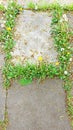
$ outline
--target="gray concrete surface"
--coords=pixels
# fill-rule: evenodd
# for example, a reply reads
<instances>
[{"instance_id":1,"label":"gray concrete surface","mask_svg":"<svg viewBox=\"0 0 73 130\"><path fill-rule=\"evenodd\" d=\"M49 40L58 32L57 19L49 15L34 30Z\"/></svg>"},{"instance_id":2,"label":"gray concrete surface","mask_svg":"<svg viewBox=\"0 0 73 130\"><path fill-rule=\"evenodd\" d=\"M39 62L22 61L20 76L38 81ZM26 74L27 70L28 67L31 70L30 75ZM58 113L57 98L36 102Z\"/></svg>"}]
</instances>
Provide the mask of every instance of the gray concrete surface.
<instances>
[{"instance_id":1,"label":"gray concrete surface","mask_svg":"<svg viewBox=\"0 0 73 130\"><path fill-rule=\"evenodd\" d=\"M19 15L16 21L16 23L14 35L14 39L16 43L14 47L12 53L11 51L12 58L12 62L15 66L17 64L21 64L25 65L28 62L33 64L37 64L39 62L38 59L41 55L44 61L50 63L54 63L54 65L56 61L58 61L57 57L57 53L54 46L53 40L51 36L51 21L52 17L48 15L50 15L50 14L43 12L36 12L36 13L32 11L24 10L22 14Z\"/></svg>"},{"instance_id":2,"label":"gray concrete surface","mask_svg":"<svg viewBox=\"0 0 73 130\"><path fill-rule=\"evenodd\" d=\"M9 124L7 130L71 130L70 123L66 112L65 95L64 91L62 87L63 87L63 83L61 80L57 79L48 79L39 84L37 81L34 81L31 85L23 86L23 87L21 86L16 82L13 83L11 87L8 91L8 99L7 106L8 106Z\"/></svg>"},{"instance_id":3,"label":"gray concrete surface","mask_svg":"<svg viewBox=\"0 0 73 130\"><path fill-rule=\"evenodd\" d=\"M2 68L4 61L4 55L0 53L0 121L3 121L4 119L5 105L6 91L7 90L3 89L3 83L2 72Z\"/></svg>"},{"instance_id":4,"label":"gray concrete surface","mask_svg":"<svg viewBox=\"0 0 73 130\"><path fill-rule=\"evenodd\" d=\"M14 0L18 2L18 4L23 5L25 7L27 7L28 3L32 1L33 2L35 3L39 3L43 1L47 3L52 3L57 1L62 5L67 4L68 5L73 3L73 0ZM7 6L8 0L0 0L0 4L4 4L4 6Z\"/></svg>"},{"instance_id":5,"label":"gray concrete surface","mask_svg":"<svg viewBox=\"0 0 73 130\"><path fill-rule=\"evenodd\" d=\"M24 7L27 7L28 3L32 1L32 2L37 3L43 2L48 3L52 3L57 1L62 5L67 4L68 5L72 3L73 3L73 0L17 0L18 3L24 5Z\"/></svg>"},{"instance_id":6,"label":"gray concrete surface","mask_svg":"<svg viewBox=\"0 0 73 130\"><path fill-rule=\"evenodd\" d=\"M6 91L3 87L3 83L2 72L2 68L4 64L4 54L2 52L2 43L0 41L0 121L3 121L4 119L5 105ZM4 25L3 21L4 21L3 17L3 13L1 11L0 14L0 31L3 29Z\"/></svg>"}]
</instances>

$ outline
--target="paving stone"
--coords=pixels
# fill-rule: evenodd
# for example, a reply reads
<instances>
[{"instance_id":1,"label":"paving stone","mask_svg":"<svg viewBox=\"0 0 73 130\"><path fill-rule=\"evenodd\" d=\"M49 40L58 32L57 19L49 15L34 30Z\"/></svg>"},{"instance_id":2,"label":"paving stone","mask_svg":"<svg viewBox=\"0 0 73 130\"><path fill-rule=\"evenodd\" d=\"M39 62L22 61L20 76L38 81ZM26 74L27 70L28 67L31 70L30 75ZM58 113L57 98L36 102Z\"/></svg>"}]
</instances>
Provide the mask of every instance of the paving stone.
<instances>
[{"instance_id":1,"label":"paving stone","mask_svg":"<svg viewBox=\"0 0 73 130\"><path fill-rule=\"evenodd\" d=\"M23 86L23 87L19 85L16 81L13 83L11 87L8 91L8 100L7 104L8 110L9 120L9 124L7 130L71 130L70 123L66 112L65 95L64 91L62 87L63 87L63 83L61 80L57 79L48 79L39 84L37 81L34 81L31 85Z\"/></svg>"},{"instance_id":2,"label":"paving stone","mask_svg":"<svg viewBox=\"0 0 73 130\"><path fill-rule=\"evenodd\" d=\"M4 119L5 103L6 93L6 91L7 90L3 89L3 84L2 71L2 67L4 63L4 55L2 54L0 54L0 121L3 121Z\"/></svg>"},{"instance_id":3,"label":"paving stone","mask_svg":"<svg viewBox=\"0 0 73 130\"><path fill-rule=\"evenodd\" d=\"M52 3L56 1L57 0L15 0L19 3L18 4L25 6L23 7L27 7L28 3L32 1L32 2L37 3L39 3L43 1L47 3ZM67 4L68 5L73 3L73 0L58 0L61 5ZM0 0L0 4L4 4L5 7L7 7L8 1L9 0Z\"/></svg>"},{"instance_id":4,"label":"paving stone","mask_svg":"<svg viewBox=\"0 0 73 130\"><path fill-rule=\"evenodd\" d=\"M48 15L50 15L50 14L43 12L36 12L36 13L32 11L26 10L24 10L22 14L19 15L16 21L16 23L14 35L14 39L16 43L14 47L12 53L11 51L12 57L12 62L15 66L17 64L21 64L25 65L27 62L35 64L38 63L38 57L42 56L44 61L50 63L54 62L54 64L57 60L57 53L54 46L52 37L51 36L51 23L52 17Z\"/></svg>"},{"instance_id":5,"label":"paving stone","mask_svg":"<svg viewBox=\"0 0 73 130\"><path fill-rule=\"evenodd\" d=\"M0 121L3 121L4 119L5 106L6 92L6 91L3 87L3 81L2 72L2 68L4 64L4 54L2 52L2 43L0 43ZM2 20L3 22L4 16L3 18L3 13L1 11L0 14L0 32L3 28L1 25L3 25Z\"/></svg>"},{"instance_id":6,"label":"paving stone","mask_svg":"<svg viewBox=\"0 0 73 130\"><path fill-rule=\"evenodd\" d=\"M22 0L17 0L18 3L24 5L24 7L27 7L28 3L32 1L32 2L37 3L43 2L48 3L52 3L57 1L55 0L24 0L26 1ZM58 0L61 5L68 4L68 5L72 3L73 3L73 0Z\"/></svg>"}]
</instances>

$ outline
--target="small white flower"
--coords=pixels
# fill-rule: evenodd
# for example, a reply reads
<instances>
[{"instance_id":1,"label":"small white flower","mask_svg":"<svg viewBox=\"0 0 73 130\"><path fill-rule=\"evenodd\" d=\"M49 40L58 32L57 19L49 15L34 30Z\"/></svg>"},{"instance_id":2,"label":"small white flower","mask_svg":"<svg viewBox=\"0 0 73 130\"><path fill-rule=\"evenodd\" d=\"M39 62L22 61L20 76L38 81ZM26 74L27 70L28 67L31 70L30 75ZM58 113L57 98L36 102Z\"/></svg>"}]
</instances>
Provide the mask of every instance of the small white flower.
<instances>
[{"instance_id":1,"label":"small white flower","mask_svg":"<svg viewBox=\"0 0 73 130\"><path fill-rule=\"evenodd\" d=\"M3 24L1 24L2 29L4 27L6 26Z\"/></svg>"},{"instance_id":2,"label":"small white flower","mask_svg":"<svg viewBox=\"0 0 73 130\"><path fill-rule=\"evenodd\" d=\"M11 0L10 3L13 3L13 1Z\"/></svg>"},{"instance_id":3,"label":"small white flower","mask_svg":"<svg viewBox=\"0 0 73 130\"><path fill-rule=\"evenodd\" d=\"M4 25L6 22L7 21L3 21Z\"/></svg>"},{"instance_id":4,"label":"small white flower","mask_svg":"<svg viewBox=\"0 0 73 130\"><path fill-rule=\"evenodd\" d=\"M13 7L10 8L13 9Z\"/></svg>"},{"instance_id":5,"label":"small white flower","mask_svg":"<svg viewBox=\"0 0 73 130\"><path fill-rule=\"evenodd\" d=\"M5 18L2 17L1 19L3 20Z\"/></svg>"},{"instance_id":6,"label":"small white flower","mask_svg":"<svg viewBox=\"0 0 73 130\"><path fill-rule=\"evenodd\" d=\"M67 75L69 73L66 71L64 71L64 74Z\"/></svg>"},{"instance_id":7,"label":"small white flower","mask_svg":"<svg viewBox=\"0 0 73 130\"><path fill-rule=\"evenodd\" d=\"M12 17L12 15L10 14L11 19Z\"/></svg>"},{"instance_id":8,"label":"small white flower","mask_svg":"<svg viewBox=\"0 0 73 130\"><path fill-rule=\"evenodd\" d=\"M2 48L4 48L4 45L2 45Z\"/></svg>"},{"instance_id":9,"label":"small white flower","mask_svg":"<svg viewBox=\"0 0 73 130\"><path fill-rule=\"evenodd\" d=\"M13 57L14 55L14 53L12 52L10 52Z\"/></svg>"},{"instance_id":10,"label":"small white flower","mask_svg":"<svg viewBox=\"0 0 73 130\"><path fill-rule=\"evenodd\" d=\"M62 17L59 22L62 23L63 21Z\"/></svg>"},{"instance_id":11,"label":"small white flower","mask_svg":"<svg viewBox=\"0 0 73 130\"><path fill-rule=\"evenodd\" d=\"M68 19L66 14L63 14L63 18L67 23L68 21Z\"/></svg>"},{"instance_id":12,"label":"small white flower","mask_svg":"<svg viewBox=\"0 0 73 130\"><path fill-rule=\"evenodd\" d=\"M71 63L72 59L72 58L70 58L69 60Z\"/></svg>"},{"instance_id":13,"label":"small white flower","mask_svg":"<svg viewBox=\"0 0 73 130\"><path fill-rule=\"evenodd\" d=\"M7 5L4 5L5 9L7 9Z\"/></svg>"},{"instance_id":14,"label":"small white flower","mask_svg":"<svg viewBox=\"0 0 73 130\"><path fill-rule=\"evenodd\" d=\"M2 0L0 0L0 4L2 4Z\"/></svg>"},{"instance_id":15,"label":"small white flower","mask_svg":"<svg viewBox=\"0 0 73 130\"><path fill-rule=\"evenodd\" d=\"M38 8L37 3L35 6L35 10L39 9Z\"/></svg>"},{"instance_id":16,"label":"small white flower","mask_svg":"<svg viewBox=\"0 0 73 130\"><path fill-rule=\"evenodd\" d=\"M62 48L61 47L61 51L64 51L66 49Z\"/></svg>"},{"instance_id":17,"label":"small white flower","mask_svg":"<svg viewBox=\"0 0 73 130\"><path fill-rule=\"evenodd\" d=\"M70 49L70 46L67 48Z\"/></svg>"}]
</instances>

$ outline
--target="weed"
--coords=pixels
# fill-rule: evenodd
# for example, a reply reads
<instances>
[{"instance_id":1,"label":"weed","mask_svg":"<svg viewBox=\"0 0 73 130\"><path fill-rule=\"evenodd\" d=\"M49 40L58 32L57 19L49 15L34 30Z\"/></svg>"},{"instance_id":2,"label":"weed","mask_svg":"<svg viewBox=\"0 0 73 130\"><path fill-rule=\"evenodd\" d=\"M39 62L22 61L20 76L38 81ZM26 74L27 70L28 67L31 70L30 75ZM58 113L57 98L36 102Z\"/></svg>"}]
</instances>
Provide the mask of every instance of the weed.
<instances>
[{"instance_id":1,"label":"weed","mask_svg":"<svg viewBox=\"0 0 73 130\"><path fill-rule=\"evenodd\" d=\"M33 2L29 2L27 6L29 7L27 8L34 9L35 9L35 4Z\"/></svg>"},{"instance_id":2,"label":"weed","mask_svg":"<svg viewBox=\"0 0 73 130\"><path fill-rule=\"evenodd\" d=\"M62 7L63 10L68 11L73 11L73 3L69 5L64 5L60 6L59 1L52 3L51 4L44 1L42 1L38 3L37 4L31 1L31 2L28 3L27 7L28 9L37 10L43 10L41 11L51 10L58 9L56 8Z\"/></svg>"},{"instance_id":3,"label":"weed","mask_svg":"<svg viewBox=\"0 0 73 130\"><path fill-rule=\"evenodd\" d=\"M64 7L64 10L69 11L73 11L73 3L69 5L64 5L63 9Z\"/></svg>"},{"instance_id":4,"label":"weed","mask_svg":"<svg viewBox=\"0 0 73 130\"><path fill-rule=\"evenodd\" d=\"M57 49L59 56L58 54L60 64L59 69L59 78L63 79L64 83L64 88L66 92L67 96L67 104L68 108L67 106L68 113L71 118L72 123L73 121L73 107L71 99L72 99L72 96L70 92L71 92L72 84L71 80L70 79L70 75L71 75L69 71L70 61L71 56L72 58L72 49L70 47L69 40L70 34L68 24L67 18L65 14L64 15L64 11L62 7L56 9L55 10L53 14L52 23L52 27L51 25L52 29L52 34L54 38L54 43Z\"/></svg>"},{"instance_id":5,"label":"weed","mask_svg":"<svg viewBox=\"0 0 73 130\"><path fill-rule=\"evenodd\" d=\"M0 4L0 11L5 12L5 7L4 6Z\"/></svg>"}]
</instances>

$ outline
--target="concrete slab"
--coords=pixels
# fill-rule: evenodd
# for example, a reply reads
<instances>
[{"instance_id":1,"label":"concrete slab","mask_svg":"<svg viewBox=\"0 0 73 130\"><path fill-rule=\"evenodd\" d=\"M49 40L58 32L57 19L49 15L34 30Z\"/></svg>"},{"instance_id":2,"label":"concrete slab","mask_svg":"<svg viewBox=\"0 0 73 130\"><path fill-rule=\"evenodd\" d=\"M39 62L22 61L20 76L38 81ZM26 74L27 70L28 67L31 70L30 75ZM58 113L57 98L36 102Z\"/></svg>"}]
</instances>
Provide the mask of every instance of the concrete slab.
<instances>
[{"instance_id":1,"label":"concrete slab","mask_svg":"<svg viewBox=\"0 0 73 130\"><path fill-rule=\"evenodd\" d=\"M2 71L2 67L4 63L4 55L2 54L0 54L0 121L3 121L4 119L5 105L6 91L7 90L3 89L3 84Z\"/></svg>"},{"instance_id":2,"label":"concrete slab","mask_svg":"<svg viewBox=\"0 0 73 130\"><path fill-rule=\"evenodd\" d=\"M8 110L9 120L9 124L7 130L71 130L70 123L66 112L65 95L64 91L62 87L63 87L63 83L61 80L55 79L48 79L39 84L37 81L34 81L31 85L23 86L23 87L21 86L16 82L13 83L11 88L8 91L8 100L7 104Z\"/></svg>"},{"instance_id":3,"label":"concrete slab","mask_svg":"<svg viewBox=\"0 0 73 130\"><path fill-rule=\"evenodd\" d=\"M26 1L22 0L17 0L18 3L24 5L24 7L27 7L28 3L32 1L32 2L37 3L43 2L48 3L52 3L57 1L62 5L67 4L68 5L72 3L73 3L73 0L24 0Z\"/></svg>"},{"instance_id":4,"label":"concrete slab","mask_svg":"<svg viewBox=\"0 0 73 130\"><path fill-rule=\"evenodd\" d=\"M16 23L14 35L14 39L16 43L14 47L12 53L11 51L12 59L12 63L15 65L20 64L25 65L27 62L31 64L31 63L33 64L37 64L39 62L38 59L41 56L45 62L51 63L55 63L57 60L58 62L57 57L57 53L54 46L53 40L51 36L51 21L52 17L46 12L36 12L36 13L32 11L26 10L24 10L22 14L19 15L16 21Z\"/></svg>"},{"instance_id":5,"label":"concrete slab","mask_svg":"<svg viewBox=\"0 0 73 130\"><path fill-rule=\"evenodd\" d=\"M3 88L3 83L2 72L2 68L4 64L4 54L2 52L2 43L0 41L0 121L3 121L4 119L5 105L6 92ZM1 11L0 13L0 31L3 29L4 25L3 21L4 21L3 13Z\"/></svg>"},{"instance_id":6,"label":"concrete slab","mask_svg":"<svg viewBox=\"0 0 73 130\"><path fill-rule=\"evenodd\" d=\"M52 3L57 1L62 5L67 4L68 5L73 3L73 0L16 0L18 4L23 5L25 7L27 7L28 3L32 1L32 2L37 3L44 1L44 2L48 3ZM0 0L0 4L4 4L5 7L7 7L8 1L9 0Z\"/></svg>"}]
</instances>

